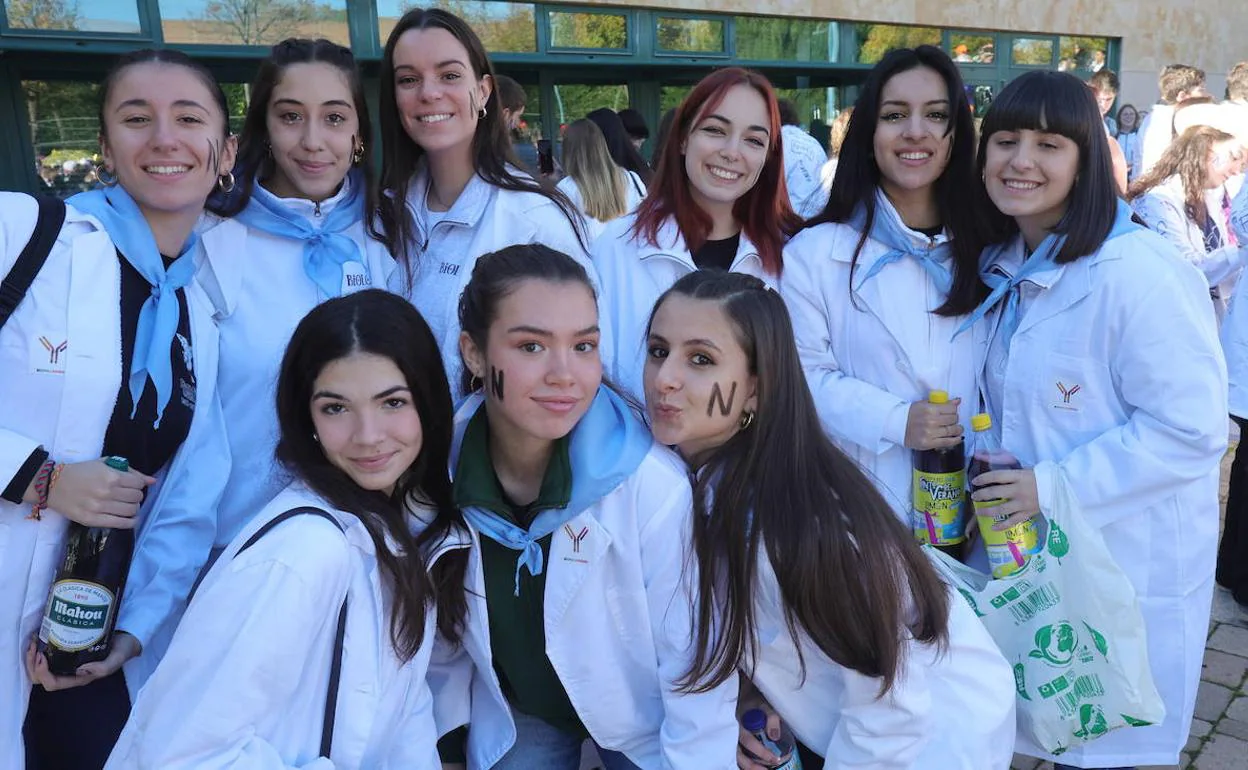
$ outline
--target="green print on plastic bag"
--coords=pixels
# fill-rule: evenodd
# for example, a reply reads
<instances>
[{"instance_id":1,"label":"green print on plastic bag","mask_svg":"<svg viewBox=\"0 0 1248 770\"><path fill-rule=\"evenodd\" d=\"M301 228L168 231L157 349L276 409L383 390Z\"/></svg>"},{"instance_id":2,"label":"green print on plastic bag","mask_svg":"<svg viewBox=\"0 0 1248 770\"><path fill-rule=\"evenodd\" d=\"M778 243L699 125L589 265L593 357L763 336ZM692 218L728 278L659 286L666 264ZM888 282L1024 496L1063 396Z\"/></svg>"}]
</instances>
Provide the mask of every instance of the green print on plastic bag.
<instances>
[{"instance_id":1,"label":"green print on plastic bag","mask_svg":"<svg viewBox=\"0 0 1248 770\"><path fill-rule=\"evenodd\" d=\"M1019 697L1025 700L1031 700L1030 696L1026 693L1025 676L1025 669L1022 663L1018 663L1013 666L1016 688Z\"/></svg>"},{"instance_id":2,"label":"green print on plastic bag","mask_svg":"<svg viewBox=\"0 0 1248 770\"><path fill-rule=\"evenodd\" d=\"M1047 548L1050 554L1059 559L1064 556L1069 552L1069 540L1065 533L1056 522L1050 522L1047 544Z\"/></svg>"},{"instance_id":3,"label":"green print on plastic bag","mask_svg":"<svg viewBox=\"0 0 1248 770\"><path fill-rule=\"evenodd\" d=\"M1130 726L1134 727L1149 726L1155 723L1135 718L1125 714L1121 714L1122 719Z\"/></svg>"},{"instance_id":4,"label":"green print on plastic bag","mask_svg":"<svg viewBox=\"0 0 1248 770\"><path fill-rule=\"evenodd\" d=\"M1079 711L1081 728L1072 735L1082 739L1090 739L1105 734L1108 730L1107 720L1100 706L1088 703L1081 706Z\"/></svg>"},{"instance_id":5,"label":"green print on plastic bag","mask_svg":"<svg viewBox=\"0 0 1248 770\"><path fill-rule=\"evenodd\" d=\"M971 607L977 617L985 617L985 614L980 611L974 598L969 591L963 588L959 587L958 590L963 597Z\"/></svg>"},{"instance_id":6,"label":"green print on plastic bag","mask_svg":"<svg viewBox=\"0 0 1248 770\"><path fill-rule=\"evenodd\" d=\"M1054 666L1063 667L1071 664L1078 639L1074 628L1068 623L1063 621L1058 623L1040 627L1035 633L1034 640L1036 648L1029 652L1029 657L1042 660Z\"/></svg>"},{"instance_id":7,"label":"green print on plastic bag","mask_svg":"<svg viewBox=\"0 0 1248 770\"><path fill-rule=\"evenodd\" d=\"M1090 634L1096 648L1104 657L1108 658L1108 644L1106 638L1094 628L1084 621L1083 624Z\"/></svg>"}]
</instances>

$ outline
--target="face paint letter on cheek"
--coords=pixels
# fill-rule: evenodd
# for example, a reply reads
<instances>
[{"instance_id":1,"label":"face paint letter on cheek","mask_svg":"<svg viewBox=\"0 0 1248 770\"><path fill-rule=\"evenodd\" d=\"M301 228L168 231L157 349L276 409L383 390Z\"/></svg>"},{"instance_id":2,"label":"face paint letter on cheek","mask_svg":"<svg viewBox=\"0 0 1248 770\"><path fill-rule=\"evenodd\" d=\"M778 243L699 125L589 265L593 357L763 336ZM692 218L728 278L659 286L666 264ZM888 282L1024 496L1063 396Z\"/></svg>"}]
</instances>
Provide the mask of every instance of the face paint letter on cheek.
<instances>
[{"instance_id":1,"label":"face paint letter on cheek","mask_svg":"<svg viewBox=\"0 0 1248 770\"><path fill-rule=\"evenodd\" d=\"M495 397L500 401L504 400L504 380L505 372L496 368L491 365L490 375L491 385L491 389Z\"/></svg>"},{"instance_id":2,"label":"face paint letter on cheek","mask_svg":"<svg viewBox=\"0 0 1248 770\"><path fill-rule=\"evenodd\" d=\"M719 383L714 384L709 402L707 408L707 418L712 417L716 404L718 403L721 416L727 416L731 413L734 402L738 384L734 381L731 386L726 403Z\"/></svg>"}]
</instances>

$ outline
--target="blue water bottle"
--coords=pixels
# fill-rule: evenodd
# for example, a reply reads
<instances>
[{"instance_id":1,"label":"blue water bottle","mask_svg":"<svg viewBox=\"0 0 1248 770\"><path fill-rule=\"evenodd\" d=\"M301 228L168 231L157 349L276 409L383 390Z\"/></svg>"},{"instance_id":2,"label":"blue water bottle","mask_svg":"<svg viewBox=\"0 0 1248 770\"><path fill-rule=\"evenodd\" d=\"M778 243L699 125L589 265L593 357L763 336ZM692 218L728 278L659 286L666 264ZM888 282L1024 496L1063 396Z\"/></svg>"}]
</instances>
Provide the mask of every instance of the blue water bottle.
<instances>
[{"instance_id":1,"label":"blue water bottle","mask_svg":"<svg viewBox=\"0 0 1248 770\"><path fill-rule=\"evenodd\" d=\"M745 754L759 763L776 770L802 770L801 758L796 750L796 743L787 725L781 724L781 737L774 741L766 734L767 714L762 709L749 709L741 717L741 726L756 738L759 742L780 759L779 763L770 765L743 748Z\"/></svg>"}]
</instances>

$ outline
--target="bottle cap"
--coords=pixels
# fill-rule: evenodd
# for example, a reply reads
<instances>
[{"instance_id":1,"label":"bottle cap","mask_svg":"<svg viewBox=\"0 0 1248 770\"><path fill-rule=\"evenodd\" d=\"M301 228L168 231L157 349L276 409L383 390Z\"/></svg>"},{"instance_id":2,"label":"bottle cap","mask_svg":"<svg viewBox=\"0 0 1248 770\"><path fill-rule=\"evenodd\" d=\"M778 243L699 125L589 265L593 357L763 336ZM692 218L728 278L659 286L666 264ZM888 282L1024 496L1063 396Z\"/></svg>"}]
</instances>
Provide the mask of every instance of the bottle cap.
<instances>
[{"instance_id":1,"label":"bottle cap","mask_svg":"<svg viewBox=\"0 0 1248 770\"><path fill-rule=\"evenodd\" d=\"M990 415L983 413L971 416L971 425L973 430L978 432L987 430L992 427L992 421Z\"/></svg>"},{"instance_id":2,"label":"bottle cap","mask_svg":"<svg viewBox=\"0 0 1248 770\"><path fill-rule=\"evenodd\" d=\"M129 472L129 464L127 459L119 456L111 456L104 459L105 464L109 467L122 472Z\"/></svg>"},{"instance_id":3,"label":"bottle cap","mask_svg":"<svg viewBox=\"0 0 1248 770\"><path fill-rule=\"evenodd\" d=\"M933 404L944 404L948 402L949 398L948 393L943 390L930 390L928 401Z\"/></svg>"},{"instance_id":4,"label":"bottle cap","mask_svg":"<svg viewBox=\"0 0 1248 770\"><path fill-rule=\"evenodd\" d=\"M765 730L767 722L767 716L763 710L759 709L750 709L743 713L741 720L741 724L748 732L755 733Z\"/></svg>"}]
</instances>

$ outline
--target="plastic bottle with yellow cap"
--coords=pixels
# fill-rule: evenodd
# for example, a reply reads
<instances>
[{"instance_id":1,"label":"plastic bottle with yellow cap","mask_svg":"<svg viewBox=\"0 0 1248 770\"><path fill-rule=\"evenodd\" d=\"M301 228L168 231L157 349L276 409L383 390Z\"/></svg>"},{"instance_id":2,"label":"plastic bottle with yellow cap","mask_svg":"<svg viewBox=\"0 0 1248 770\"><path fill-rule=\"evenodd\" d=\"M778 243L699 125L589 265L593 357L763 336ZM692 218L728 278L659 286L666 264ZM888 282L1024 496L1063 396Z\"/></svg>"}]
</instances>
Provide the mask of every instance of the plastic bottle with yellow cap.
<instances>
[{"instance_id":1,"label":"plastic bottle with yellow cap","mask_svg":"<svg viewBox=\"0 0 1248 770\"><path fill-rule=\"evenodd\" d=\"M933 546L959 559L965 538L964 515L966 480L965 443L960 440L956 445L946 448L913 451L912 498L912 528L918 542ZM931 390L928 402L935 404L944 404L949 402L948 393L942 390Z\"/></svg>"},{"instance_id":2,"label":"plastic bottle with yellow cap","mask_svg":"<svg viewBox=\"0 0 1248 770\"><path fill-rule=\"evenodd\" d=\"M1004 530L993 529L994 525L1006 517L996 514L994 510L1004 499L973 502L981 537L984 542L993 576L998 579L1008 577L1023 569L1032 555L1041 551L1041 541L1035 519L1028 520ZM993 431L991 417L987 414L975 414L971 421L974 433L972 459L968 476L972 479L990 471L1020 469L1022 465L1015 456L1003 448Z\"/></svg>"}]
</instances>

